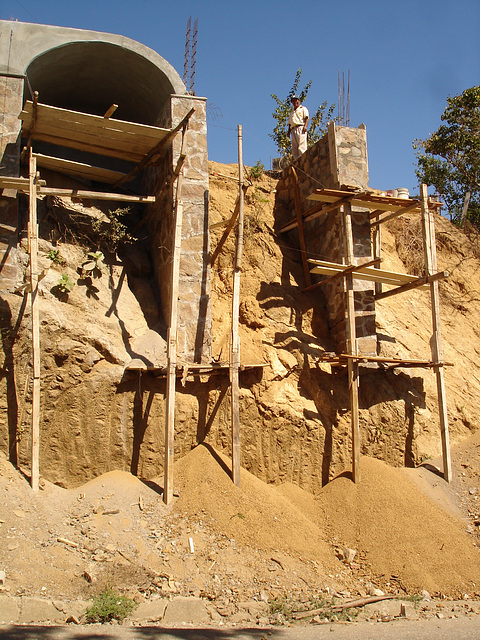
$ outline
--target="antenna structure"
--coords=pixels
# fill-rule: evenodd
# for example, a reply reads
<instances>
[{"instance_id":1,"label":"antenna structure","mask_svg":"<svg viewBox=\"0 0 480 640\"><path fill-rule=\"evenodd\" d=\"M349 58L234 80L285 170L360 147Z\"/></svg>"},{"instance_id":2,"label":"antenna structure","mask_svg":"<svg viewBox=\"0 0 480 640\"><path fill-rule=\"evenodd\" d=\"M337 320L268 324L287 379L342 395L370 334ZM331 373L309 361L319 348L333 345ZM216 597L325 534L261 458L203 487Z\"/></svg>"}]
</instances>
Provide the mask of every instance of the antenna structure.
<instances>
[{"instance_id":1,"label":"antenna structure","mask_svg":"<svg viewBox=\"0 0 480 640\"><path fill-rule=\"evenodd\" d=\"M198 29L198 17L196 18L192 33L191 22L191 16L190 16L187 23L186 35L185 54L184 66L183 81L188 91L191 95L195 95L194 88L195 76L196 56Z\"/></svg>"},{"instance_id":2,"label":"antenna structure","mask_svg":"<svg viewBox=\"0 0 480 640\"><path fill-rule=\"evenodd\" d=\"M348 70L347 87L347 96L345 101L345 74L343 71L341 76L338 69L338 92L337 115L337 121L342 126L350 126L350 70Z\"/></svg>"}]
</instances>

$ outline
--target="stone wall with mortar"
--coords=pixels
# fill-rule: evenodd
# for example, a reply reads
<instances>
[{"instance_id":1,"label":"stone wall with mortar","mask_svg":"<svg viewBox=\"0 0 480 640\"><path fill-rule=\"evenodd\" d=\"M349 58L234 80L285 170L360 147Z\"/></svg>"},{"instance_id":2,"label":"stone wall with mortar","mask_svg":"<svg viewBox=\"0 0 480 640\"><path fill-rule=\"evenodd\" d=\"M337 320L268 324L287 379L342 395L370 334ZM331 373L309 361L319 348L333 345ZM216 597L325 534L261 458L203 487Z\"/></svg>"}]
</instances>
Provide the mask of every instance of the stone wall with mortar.
<instances>
[{"instance_id":1,"label":"stone wall with mortar","mask_svg":"<svg viewBox=\"0 0 480 640\"><path fill-rule=\"evenodd\" d=\"M179 359L189 362L209 362L211 355L211 323L208 213L208 170L206 108L206 99L189 96L173 96L160 115L158 126L175 127L193 106L195 112L190 119L187 134L187 156L183 166L183 177L179 198L183 205L183 213L178 312L177 351ZM153 257L157 282L160 290L164 317L168 319L172 280L173 205L174 199L173 184L165 191L165 185L169 183L180 154L182 136L180 132L176 137L170 150L159 165L148 172L149 192L163 195L151 208L149 215Z\"/></svg>"},{"instance_id":2,"label":"stone wall with mortar","mask_svg":"<svg viewBox=\"0 0 480 640\"><path fill-rule=\"evenodd\" d=\"M358 128L340 127L330 123L327 133L294 163L297 175L301 208L303 212L315 205L315 201L308 200L308 196L316 190L324 188L337 189L347 186L352 186L364 189L368 187L368 166L366 130L363 124ZM306 247L309 258L341 263L345 263L341 209L329 213L326 219L319 218L306 223L304 227ZM375 309L372 283L354 278L356 318L357 344L359 353L372 355L376 353ZM338 353L346 350L345 282L341 279L337 279L323 287L330 330ZM352 219L355 262L359 264L372 259L369 210L354 209ZM283 172L277 189L278 227L295 217L295 207L293 197L293 178L291 170L287 168ZM291 242L298 246L298 231L295 229L288 233Z\"/></svg>"},{"instance_id":3,"label":"stone wall with mortar","mask_svg":"<svg viewBox=\"0 0 480 640\"><path fill-rule=\"evenodd\" d=\"M22 99L24 87L23 78L5 75L0 75L0 95L2 99L0 118L0 175L19 177L20 140L21 121L17 118L22 108ZM16 257L18 218L18 210L15 190L4 190L0 198L0 293L12 292L20 283L22 274L17 264Z\"/></svg>"}]
</instances>

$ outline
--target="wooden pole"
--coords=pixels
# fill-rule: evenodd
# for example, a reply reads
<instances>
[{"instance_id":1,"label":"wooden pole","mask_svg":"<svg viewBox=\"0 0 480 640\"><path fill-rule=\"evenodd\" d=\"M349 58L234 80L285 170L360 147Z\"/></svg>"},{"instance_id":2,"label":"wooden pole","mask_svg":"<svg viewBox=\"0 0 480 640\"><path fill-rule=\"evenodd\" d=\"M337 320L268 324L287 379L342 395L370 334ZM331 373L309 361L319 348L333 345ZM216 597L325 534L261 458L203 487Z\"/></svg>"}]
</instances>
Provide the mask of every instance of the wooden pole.
<instances>
[{"instance_id":1,"label":"wooden pole","mask_svg":"<svg viewBox=\"0 0 480 640\"><path fill-rule=\"evenodd\" d=\"M164 488L163 499L166 504L170 503L173 498L174 433L175 421L175 399L177 356L178 297L182 230L183 206L180 200L183 172L179 172L174 197L174 234L172 250L172 267L170 301L170 311L167 335L167 366L166 399L165 448L164 473ZM186 144L187 124L183 129L180 157L184 154Z\"/></svg>"},{"instance_id":2,"label":"wooden pole","mask_svg":"<svg viewBox=\"0 0 480 640\"><path fill-rule=\"evenodd\" d=\"M302 261L304 276L307 288L311 285L311 279L307 257L306 247L304 235L303 220L300 202L298 183L298 177L294 167L291 165L291 170L293 178L293 185L294 201L296 213L299 238Z\"/></svg>"},{"instance_id":3,"label":"wooden pole","mask_svg":"<svg viewBox=\"0 0 480 640\"><path fill-rule=\"evenodd\" d=\"M375 259L381 260L381 226L376 226L373 233L374 255ZM375 295L380 295L382 292L382 283L376 281L375 286ZM380 262L377 262L376 268L380 269Z\"/></svg>"},{"instance_id":4,"label":"wooden pole","mask_svg":"<svg viewBox=\"0 0 480 640\"><path fill-rule=\"evenodd\" d=\"M444 479L449 483L452 479L452 474L449 439L449 430L443 362L443 348L441 336L440 318L439 285L438 278L430 282L433 336L430 342L433 363L436 376L442 447L443 467ZM425 265L428 276L432 276L437 270L435 231L433 215L428 206L428 200L427 185L422 184L420 188L421 196L422 222L422 229L424 245Z\"/></svg>"},{"instance_id":5,"label":"wooden pole","mask_svg":"<svg viewBox=\"0 0 480 640\"><path fill-rule=\"evenodd\" d=\"M243 169L242 126L238 124L238 152L239 172L238 176L239 186L239 194L238 201L239 205L235 260L233 278L232 316L231 337L230 371L231 389L231 416L232 438L232 480L236 486L240 486L240 470L241 466L239 400L239 378L240 356L239 323L240 279L243 248L244 204Z\"/></svg>"},{"instance_id":6,"label":"wooden pole","mask_svg":"<svg viewBox=\"0 0 480 640\"><path fill-rule=\"evenodd\" d=\"M360 478L360 440L359 417L358 383L358 361L349 358L347 363L348 371L348 380L350 397L351 419L352 443L352 478L355 483L359 482ZM350 355L357 355L357 351L355 317L355 308L353 278L353 274L349 273L345 279L346 285L347 353ZM354 253L351 204L348 202L343 205L343 215L344 247L347 263L353 265L355 260Z\"/></svg>"},{"instance_id":7,"label":"wooden pole","mask_svg":"<svg viewBox=\"0 0 480 640\"><path fill-rule=\"evenodd\" d=\"M38 234L37 211L37 181L36 160L30 148L29 171L29 226L28 231L30 263L31 308L32 326L33 375L32 410L31 465L31 484L33 491L37 492L39 488L39 449L40 399L40 350L38 296Z\"/></svg>"}]
</instances>

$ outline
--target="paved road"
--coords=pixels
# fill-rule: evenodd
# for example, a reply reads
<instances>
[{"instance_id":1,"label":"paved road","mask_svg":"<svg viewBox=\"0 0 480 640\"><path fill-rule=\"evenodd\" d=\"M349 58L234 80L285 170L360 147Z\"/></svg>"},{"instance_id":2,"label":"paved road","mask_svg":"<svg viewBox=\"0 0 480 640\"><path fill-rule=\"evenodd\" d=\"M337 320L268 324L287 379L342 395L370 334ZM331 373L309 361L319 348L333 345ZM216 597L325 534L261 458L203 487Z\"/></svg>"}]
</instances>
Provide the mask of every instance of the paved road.
<instances>
[{"instance_id":1,"label":"paved road","mask_svg":"<svg viewBox=\"0 0 480 640\"><path fill-rule=\"evenodd\" d=\"M399 620L388 623L356 623L350 625L332 624L290 628L248 629L231 628L185 629L163 629L159 627L126 627L109 625L61 626L0 626L0 640L327 640L480 640L480 622L478 618L460 618L454 619L419 621L403 621Z\"/></svg>"}]
</instances>

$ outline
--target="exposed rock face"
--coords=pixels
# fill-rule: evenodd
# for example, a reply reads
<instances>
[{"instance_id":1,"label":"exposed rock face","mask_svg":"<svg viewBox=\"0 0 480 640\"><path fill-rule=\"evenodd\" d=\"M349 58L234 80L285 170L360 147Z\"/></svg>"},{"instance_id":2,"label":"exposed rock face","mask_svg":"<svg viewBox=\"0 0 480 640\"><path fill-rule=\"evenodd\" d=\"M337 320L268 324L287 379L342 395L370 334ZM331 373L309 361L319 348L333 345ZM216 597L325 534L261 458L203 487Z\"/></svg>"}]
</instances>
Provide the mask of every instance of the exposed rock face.
<instances>
[{"instance_id":1,"label":"exposed rock face","mask_svg":"<svg viewBox=\"0 0 480 640\"><path fill-rule=\"evenodd\" d=\"M53 247L47 240L41 243L40 268L50 267L41 283L40 305L42 364L41 435L41 476L64 486L75 486L111 469L123 469L148 479L162 474L165 409L165 380L145 371L143 367L165 365L165 326L161 317L148 252L134 244L119 256L107 256L102 277L86 284L77 271L89 247L82 241L56 243L65 264L53 264L46 256ZM350 465L350 425L345 372L317 362L319 353L334 350L327 323L323 293L302 294L303 276L298 252L274 232L273 210L276 182L265 175L250 187L246 197L246 222L240 310L241 362L268 366L241 372L241 423L242 465L264 480L277 483L291 481L313 492ZM368 369L360 373L360 412L363 452L395 465L409 464L440 452L440 444L434 375L419 369L389 371ZM446 362L456 362L446 373L452 440L456 442L477 429L476 403L480 390L480 372L474 355L478 341L478 313L471 293L480 288L479 261L470 238L459 234L445 219L437 218L439 267L453 274L442 287L442 313ZM22 297L5 294L1 303L4 375L1 380L0 448L12 459L29 469L31 367L29 303L22 309ZM228 454L230 445L230 410L227 374L179 380L174 451L177 459L205 440ZM428 294L413 292L377 304L377 328L382 355L428 359L431 325ZM229 238L212 269L213 357L222 363L228 360L233 253L233 237ZM210 214L212 223L231 217L237 193L235 183L214 173L236 175L236 168L210 163ZM401 271L411 269L397 257L406 233L402 222L384 229L384 268ZM53 294L63 272L76 284L63 301ZM216 245L224 229L213 230L212 247Z\"/></svg>"}]
</instances>

